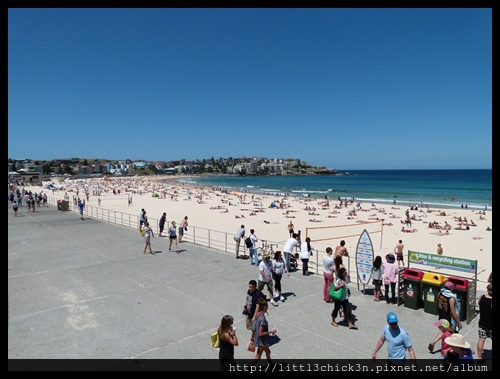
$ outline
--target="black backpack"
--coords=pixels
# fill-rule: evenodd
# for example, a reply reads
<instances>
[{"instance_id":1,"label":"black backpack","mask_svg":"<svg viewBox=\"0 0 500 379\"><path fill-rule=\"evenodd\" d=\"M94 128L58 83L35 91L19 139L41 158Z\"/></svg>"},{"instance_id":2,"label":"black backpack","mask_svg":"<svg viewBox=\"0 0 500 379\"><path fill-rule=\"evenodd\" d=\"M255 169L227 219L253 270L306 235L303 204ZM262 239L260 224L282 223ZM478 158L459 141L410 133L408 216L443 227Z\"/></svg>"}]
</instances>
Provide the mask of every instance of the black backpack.
<instances>
[{"instance_id":1,"label":"black backpack","mask_svg":"<svg viewBox=\"0 0 500 379\"><path fill-rule=\"evenodd\" d=\"M248 248L249 248L253 247L253 243L250 238L251 237L247 237L245 240L245 243Z\"/></svg>"}]
</instances>

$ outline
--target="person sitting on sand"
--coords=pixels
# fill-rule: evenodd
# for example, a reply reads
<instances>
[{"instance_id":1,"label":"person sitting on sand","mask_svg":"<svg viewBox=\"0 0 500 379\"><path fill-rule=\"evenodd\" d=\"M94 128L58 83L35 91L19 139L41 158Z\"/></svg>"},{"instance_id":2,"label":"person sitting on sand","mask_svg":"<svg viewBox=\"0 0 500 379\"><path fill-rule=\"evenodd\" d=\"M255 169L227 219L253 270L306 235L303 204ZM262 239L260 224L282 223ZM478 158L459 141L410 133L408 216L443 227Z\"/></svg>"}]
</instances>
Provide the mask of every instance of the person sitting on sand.
<instances>
[{"instance_id":1,"label":"person sitting on sand","mask_svg":"<svg viewBox=\"0 0 500 379\"><path fill-rule=\"evenodd\" d=\"M310 222L323 222L320 220L318 220L314 218L315 219L309 219Z\"/></svg>"}]
</instances>

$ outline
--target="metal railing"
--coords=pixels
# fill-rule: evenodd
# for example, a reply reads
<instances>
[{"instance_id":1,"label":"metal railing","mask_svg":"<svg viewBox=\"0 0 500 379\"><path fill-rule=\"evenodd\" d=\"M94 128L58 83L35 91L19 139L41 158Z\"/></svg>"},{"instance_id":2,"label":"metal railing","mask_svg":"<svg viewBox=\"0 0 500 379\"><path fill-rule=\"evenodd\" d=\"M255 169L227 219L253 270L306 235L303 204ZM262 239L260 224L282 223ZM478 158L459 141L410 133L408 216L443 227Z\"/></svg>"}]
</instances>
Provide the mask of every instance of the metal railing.
<instances>
[{"instance_id":1,"label":"metal railing","mask_svg":"<svg viewBox=\"0 0 500 379\"><path fill-rule=\"evenodd\" d=\"M234 233L220 231L189 225L189 233L184 233L183 240L188 242L211 248L228 253L235 253L236 243L233 238ZM84 215L89 217L133 229L139 230L139 215L133 214L107 209L97 206L86 204L84 210ZM323 251L317 250L313 250L313 254L310 258L308 264L309 271L319 275L323 276L323 264L322 257ZM159 232L159 219L148 217L148 222L157 235ZM348 256L345 265L351 277L352 282L357 281L357 272L350 272L350 256ZM280 251L279 246L283 246L283 242L267 240L258 240L265 245L273 244L279 247L275 251ZM80 212L78 207L72 200L66 200L69 204L69 211L76 212ZM47 197L47 204L53 206L57 206L60 199L53 197ZM243 248L243 254L249 255L248 249L244 243L240 243L240 252ZM301 266L302 262L298 257L297 264ZM168 225L168 219L165 224Z\"/></svg>"}]
</instances>

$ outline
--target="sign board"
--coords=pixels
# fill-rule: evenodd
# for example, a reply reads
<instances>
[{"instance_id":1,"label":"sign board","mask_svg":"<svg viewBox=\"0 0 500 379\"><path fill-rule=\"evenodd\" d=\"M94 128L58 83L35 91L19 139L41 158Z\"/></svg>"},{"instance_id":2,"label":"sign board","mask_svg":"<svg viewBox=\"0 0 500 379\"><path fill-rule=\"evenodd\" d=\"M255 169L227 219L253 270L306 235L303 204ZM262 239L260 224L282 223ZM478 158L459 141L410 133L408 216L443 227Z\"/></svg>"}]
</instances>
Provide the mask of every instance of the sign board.
<instances>
[{"instance_id":1,"label":"sign board","mask_svg":"<svg viewBox=\"0 0 500 379\"><path fill-rule=\"evenodd\" d=\"M410 249L409 254L409 263L413 263L423 265L460 271L476 274L477 272L477 260L466 259L462 258L441 255L435 254L412 251Z\"/></svg>"},{"instance_id":2,"label":"sign board","mask_svg":"<svg viewBox=\"0 0 500 379\"><path fill-rule=\"evenodd\" d=\"M369 234L366 229L365 229L360 236L357 246L356 251L356 265L358 276L358 280L364 285L368 284L370 277L371 271L373 264L373 257L374 255L373 250L373 245Z\"/></svg>"}]
</instances>

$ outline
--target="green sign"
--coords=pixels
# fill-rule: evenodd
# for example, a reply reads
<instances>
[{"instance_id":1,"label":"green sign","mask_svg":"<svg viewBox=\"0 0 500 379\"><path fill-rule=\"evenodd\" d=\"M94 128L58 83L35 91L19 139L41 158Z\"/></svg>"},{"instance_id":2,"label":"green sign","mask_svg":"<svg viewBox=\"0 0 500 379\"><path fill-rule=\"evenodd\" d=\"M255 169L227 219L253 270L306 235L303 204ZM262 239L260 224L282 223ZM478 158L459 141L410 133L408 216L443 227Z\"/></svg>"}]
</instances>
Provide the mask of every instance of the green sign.
<instances>
[{"instance_id":1,"label":"green sign","mask_svg":"<svg viewBox=\"0 0 500 379\"><path fill-rule=\"evenodd\" d=\"M477 266L477 260L473 260L461 258L428 253L418 252L409 250L409 262L418 264L450 269L472 273L476 274Z\"/></svg>"}]
</instances>

